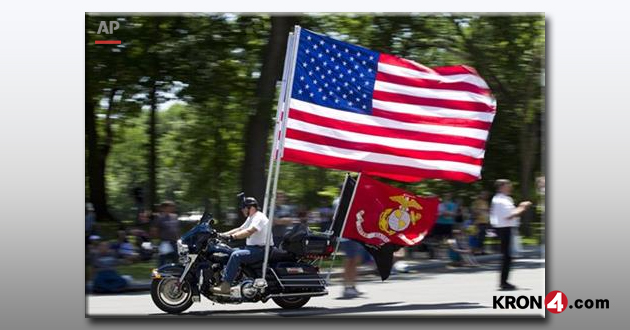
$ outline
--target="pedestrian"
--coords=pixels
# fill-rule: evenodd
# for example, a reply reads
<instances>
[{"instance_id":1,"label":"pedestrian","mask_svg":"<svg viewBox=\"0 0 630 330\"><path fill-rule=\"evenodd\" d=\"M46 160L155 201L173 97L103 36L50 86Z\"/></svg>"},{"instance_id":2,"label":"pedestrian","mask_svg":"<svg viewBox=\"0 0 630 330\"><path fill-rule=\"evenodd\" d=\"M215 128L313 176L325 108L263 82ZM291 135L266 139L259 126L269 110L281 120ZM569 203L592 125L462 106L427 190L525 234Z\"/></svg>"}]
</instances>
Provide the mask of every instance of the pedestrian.
<instances>
[{"instance_id":1,"label":"pedestrian","mask_svg":"<svg viewBox=\"0 0 630 330\"><path fill-rule=\"evenodd\" d=\"M89 237L96 234L96 216L93 204L89 202L85 204L85 240L86 250L90 242Z\"/></svg>"},{"instance_id":2,"label":"pedestrian","mask_svg":"<svg viewBox=\"0 0 630 330\"><path fill-rule=\"evenodd\" d=\"M492 225L496 230L500 240L501 252L503 256L501 269L500 286L501 290L513 290L517 288L508 282L508 280L511 264L511 252L512 228L515 227L521 214L527 210L533 204L529 201L523 201L516 207L513 200L510 196L512 191L512 185L510 181L506 179L500 179L495 182L496 193L492 200L490 210L490 221Z\"/></svg>"},{"instance_id":3,"label":"pedestrian","mask_svg":"<svg viewBox=\"0 0 630 330\"><path fill-rule=\"evenodd\" d=\"M93 277L93 291L99 293L113 293L122 291L128 286L129 282L116 271L116 268L122 261L116 257L115 253L111 250L109 244L104 241L98 243L97 248L92 257L91 264L91 273Z\"/></svg>"},{"instance_id":4,"label":"pedestrian","mask_svg":"<svg viewBox=\"0 0 630 330\"><path fill-rule=\"evenodd\" d=\"M343 277L344 288L342 294L341 299L353 299L363 294L363 292L358 291L356 287L357 269L363 258L362 253L363 247L358 243L354 241L342 238L340 238L340 246L345 255L343 263L344 272ZM337 210L340 202L340 197L337 197L332 204L333 210Z\"/></svg>"},{"instance_id":5,"label":"pedestrian","mask_svg":"<svg viewBox=\"0 0 630 330\"><path fill-rule=\"evenodd\" d=\"M464 262L468 265L472 267L479 267L479 264L472 253L468 243L468 237L464 230L457 229L453 229L453 238L447 240L449 247L449 256L451 260L450 266L463 266Z\"/></svg>"},{"instance_id":6,"label":"pedestrian","mask_svg":"<svg viewBox=\"0 0 630 330\"><path fill-rule=\"evenodd\" d=\"M160 206L160 211L153 224L151 231L153 237L157 237L160 239L159 252L159 258L158 262L159 266L163 265L169 262L177 262L177 247L176 243L180 236L180 222L177 217L175 203L171 201L163 201Z\"/></svg>"},{"instance_id":7,"label":"pedestrian","mask_svg":"<svg viewBox=\"0 0 630 330\"><path fill-rule=\"evenodd\" d=\"M477 197L473 202L471 206L473 215L474 222L473 222L476 227L477 233L476 241L477 245L474 249L475 254L485 255L484 244L485 238L489 223L489 204L488 202L489 192L484 190Z\"/></svg>"},{"instance_id":8,"label":"pedestrian","mask_svg":"<svg viewBox=\"0 0 630 330\"><path fill-rule=\"evenodd\" d=\"M457 206L452 200L452 193L445 193L439 205L438 210L438 219L437 219L433 230L434 236L440 244L445 238L449 238L452 236L452 232L455 221L455 218L457 210Z\"/></svg>"}]
</instances>

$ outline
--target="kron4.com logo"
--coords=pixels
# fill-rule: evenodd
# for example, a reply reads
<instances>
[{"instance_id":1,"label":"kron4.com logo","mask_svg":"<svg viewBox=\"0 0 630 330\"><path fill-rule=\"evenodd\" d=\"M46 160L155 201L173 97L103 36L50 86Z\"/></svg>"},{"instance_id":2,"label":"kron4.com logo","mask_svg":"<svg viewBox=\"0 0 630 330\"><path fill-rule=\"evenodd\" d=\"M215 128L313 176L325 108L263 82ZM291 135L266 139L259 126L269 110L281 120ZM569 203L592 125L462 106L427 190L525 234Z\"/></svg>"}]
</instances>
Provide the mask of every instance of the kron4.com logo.
<instances>
[{"instance_id":1,"label":"kron4.com logo","mask_svg":"<svg viewBox=\"0 0 630 330\"><path fill-rule=\"evenodd\" d=\"M556 290L547 294L543 301L543 296L522 296L507 295L493 296L493 309L540 309L545 308L550 312L556 314L561 313L568 308L571 309L609 309L609 299L576 299L573 303L569 303L567 296L561 291Z\"/></svg>"}]
</instances>

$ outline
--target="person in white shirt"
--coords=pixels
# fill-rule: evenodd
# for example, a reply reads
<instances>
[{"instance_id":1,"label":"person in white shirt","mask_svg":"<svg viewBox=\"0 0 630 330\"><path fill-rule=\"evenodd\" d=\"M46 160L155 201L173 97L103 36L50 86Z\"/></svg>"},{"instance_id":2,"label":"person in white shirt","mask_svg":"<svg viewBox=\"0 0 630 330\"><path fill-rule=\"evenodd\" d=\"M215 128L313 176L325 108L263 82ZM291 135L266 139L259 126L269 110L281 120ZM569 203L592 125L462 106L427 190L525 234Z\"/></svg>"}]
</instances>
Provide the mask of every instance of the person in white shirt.
<instances>
[{"instance_id":1,"label":"person in white shirt","mask_svg":"<svg viewBox=\"0 0 630 330\"><path fill-rule=\"evenodd\" d=\"M220 294L229 294L232 283L234 281L241 264L246 263L252 263L263 260L264 256L265 244L268 230L270 230L270 221L263 213L258 210L258 203L254 197L247 197L240 200L242 214L247 217L246 221L239 227L219 234L219 236L229 240L241 239L246 238L246 246L238 249L233 252L230 257L227 264L220 284L212 289L214 292ZM270 246L274 245L272 240Z\"/></svg>"},{"instance_id":2,"label":"person in white shirt","mask_svg":"<svg viewBox=\"0 0 630 330\"><path fill-rule=\"evenodd\" d=\"M507 282L511 264L511 252L512 228L518 226L520 215L528 209L533 204L529 201L523 201L516 207L510 195L512 191L512 185L510 181L506 179L500 179L495 182L495 186L497 191L496 195L492 199L490 210L490 223L495 228L500 240L501 252L503 256L500 284L501 290L515 290L515 286Z\"/></svg>"}]
</instances>

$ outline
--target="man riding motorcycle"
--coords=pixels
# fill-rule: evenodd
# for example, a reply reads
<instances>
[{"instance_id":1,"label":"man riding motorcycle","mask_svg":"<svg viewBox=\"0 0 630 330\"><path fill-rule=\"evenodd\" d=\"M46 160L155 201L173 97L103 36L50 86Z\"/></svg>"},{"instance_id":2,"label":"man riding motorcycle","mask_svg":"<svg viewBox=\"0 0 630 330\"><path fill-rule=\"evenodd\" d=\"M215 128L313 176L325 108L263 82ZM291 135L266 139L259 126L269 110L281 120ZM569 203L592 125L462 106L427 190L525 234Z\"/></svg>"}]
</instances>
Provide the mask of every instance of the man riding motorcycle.
<instances>
[{"instance_id":1,"label":"man riding motorcycle","mask_svg":"<svg viewBox=\"0 0 630 330\"><path fill-rule=\"evenodd\" d=\"M213 292L217 294L229 295L232 284L242 263L252 263L263 260L267 235L270 225L270 221L263 213L258 210L258 203L256 199L252 197L245 197L240 199L240 210L247 219L241 226L219 234L222 238L229 240L241 239L246 238L246 246L242 248L237 249L231 254L223 275L221 279L221 283L213 288ZM270 245L274 246L273 239Z\"/></svg>"}]
</instances>

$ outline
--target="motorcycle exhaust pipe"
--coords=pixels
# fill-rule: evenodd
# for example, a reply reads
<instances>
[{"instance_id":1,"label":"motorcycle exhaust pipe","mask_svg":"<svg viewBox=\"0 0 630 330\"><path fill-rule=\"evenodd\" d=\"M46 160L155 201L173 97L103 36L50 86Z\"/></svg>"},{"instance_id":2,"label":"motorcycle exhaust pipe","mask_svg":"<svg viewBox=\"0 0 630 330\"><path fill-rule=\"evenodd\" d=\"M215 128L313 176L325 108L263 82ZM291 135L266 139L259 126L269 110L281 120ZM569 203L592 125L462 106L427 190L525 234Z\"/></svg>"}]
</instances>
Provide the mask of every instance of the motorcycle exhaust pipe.
<instances>
[{"instance_id":1,"label":"motorcycle exhaust pipe","mask_svg":"<svg viewBox=\"0 0 630 330\"><path fill-rule=\"evenodd\" d=\"M328 294L328 291L323 291L319 292L315 292L295 293L287 293L271 294L265 297L265 298L270 299L268 298L283 297L300 297L323 296Z\"/></svg>"}]
</instances>

